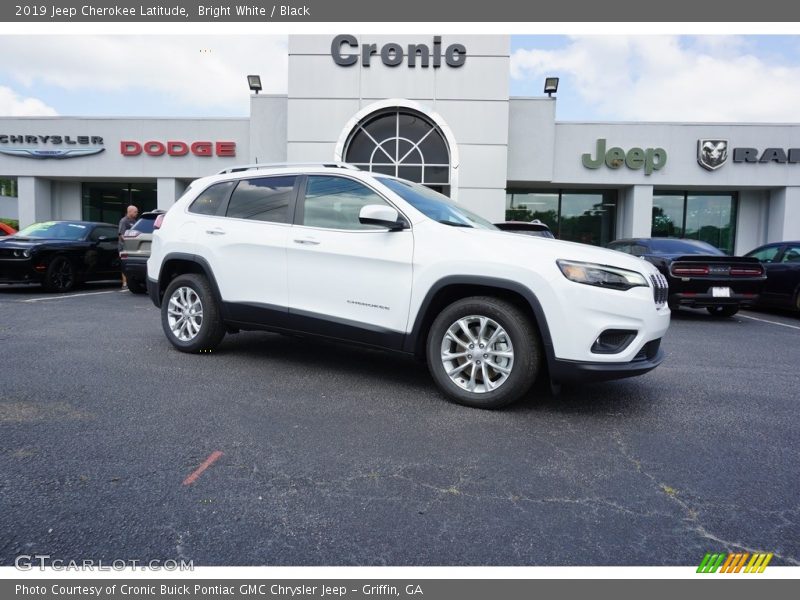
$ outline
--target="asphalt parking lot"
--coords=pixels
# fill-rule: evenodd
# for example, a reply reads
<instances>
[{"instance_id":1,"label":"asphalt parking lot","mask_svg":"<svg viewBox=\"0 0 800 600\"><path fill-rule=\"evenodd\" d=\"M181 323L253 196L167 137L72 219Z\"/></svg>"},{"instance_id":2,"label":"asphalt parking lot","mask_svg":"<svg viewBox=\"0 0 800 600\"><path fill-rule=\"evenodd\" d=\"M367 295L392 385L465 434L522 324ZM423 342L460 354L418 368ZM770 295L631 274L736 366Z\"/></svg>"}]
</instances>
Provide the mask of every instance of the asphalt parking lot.
<instances>
[{"instance_id":1,"label":"asphalt parking lot","mask_svg":"<svg viewBox=\"0 0 800 600\"><path fill-rule=\"evenodd\" d=\"M437 392L424 367L413 360L377 351L267 333L229 335L216 353L189 356L172 350L161 331L158 312L146 298L100 285L59 297L28 288L0 288L0 564L11 565L18 554L45 554L64 559L192 559L195 565L410 565L692 565L710 551L774 551L773 564L800 564L800 372L800 319L788 314L748 312L719 321L698 310L677 313L663 345L669 357L661 367L644 377L566 391L559 397L532 398L500 412L479 411L448 403ZM186 479L205 461L212 464L188 483Z\"/></svg>"}]
</instances>

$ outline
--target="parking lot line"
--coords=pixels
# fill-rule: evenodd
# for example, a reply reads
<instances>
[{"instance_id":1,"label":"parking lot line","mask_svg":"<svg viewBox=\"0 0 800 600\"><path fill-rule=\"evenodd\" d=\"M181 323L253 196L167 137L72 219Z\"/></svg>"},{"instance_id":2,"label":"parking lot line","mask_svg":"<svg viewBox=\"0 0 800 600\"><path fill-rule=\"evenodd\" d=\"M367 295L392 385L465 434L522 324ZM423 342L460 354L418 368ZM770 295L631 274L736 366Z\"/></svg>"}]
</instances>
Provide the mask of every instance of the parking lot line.
<instances>
[{"instance_id":1,"label":"parking lot line","mask_svg":"<svg viewBox=\"0 0 800 600\"><path fill-rule=\"evenodd\" d=\"M90 292L73 294L56 296L33 298L23 300L20 302L32 303L41 301L52 300L57 300L76 297L96 295L113 293L119 290L110 290L108 291L94 292Z\"/></svg>"},{"instance_id":2,"label":"parking lot line","mask_svg":"<svg viewBox=\"0 0 800 600\"><path fill-rule=\"evenodd\" d=\"M223 455L223 452L216 450L209 455L209 456L198 468L185 478L183 482L184 487L190 485L195 482L202 473L217 460Z\"/></svg>"},{"instance_id":3,"label":"parking lot line","mask_svg":"<svg viewBox=\"0 0 800 600\"><path fill-rule=\"evenodd\" d=\"M739 316L742 318L748 319L761 322L768 323L789 328L797 330L800 330L800 326L797 326L779 322L740 314Z\"/></svg>"}]
</instances>

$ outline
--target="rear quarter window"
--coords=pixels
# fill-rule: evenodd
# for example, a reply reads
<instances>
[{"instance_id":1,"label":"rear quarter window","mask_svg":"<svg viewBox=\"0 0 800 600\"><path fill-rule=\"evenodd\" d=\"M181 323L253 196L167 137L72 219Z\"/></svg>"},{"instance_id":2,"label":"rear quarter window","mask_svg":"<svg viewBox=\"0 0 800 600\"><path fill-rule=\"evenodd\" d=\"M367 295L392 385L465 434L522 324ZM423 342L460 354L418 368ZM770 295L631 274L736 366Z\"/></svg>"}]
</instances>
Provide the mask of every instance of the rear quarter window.
<instances>
[{"instance_id":1,"label":"rear quarter window","mask_svg":"<svg viewBox=\"0 0 800 600\"><path fill-rule=\"evenodd\" d=\"M215 184L210 186L206 189L193 201L188 210L192 213L204 215L217 215L221 207L227 198L236 182L228 181Z\"/></svg>"}]
</instances>

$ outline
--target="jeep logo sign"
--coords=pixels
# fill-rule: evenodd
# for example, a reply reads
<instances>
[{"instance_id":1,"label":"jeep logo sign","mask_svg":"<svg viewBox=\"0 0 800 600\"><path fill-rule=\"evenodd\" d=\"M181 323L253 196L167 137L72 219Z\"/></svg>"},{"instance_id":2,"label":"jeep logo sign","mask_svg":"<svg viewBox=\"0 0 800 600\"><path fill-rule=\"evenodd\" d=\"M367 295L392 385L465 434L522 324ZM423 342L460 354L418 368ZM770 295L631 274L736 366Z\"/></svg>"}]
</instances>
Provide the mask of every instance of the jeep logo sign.
<instances>
[{"instance_id":1,"label":"jeep logo sign","mask_svg":"<svg viewBox=\"0 0 800 600\"><path fill-rule=\"evenodd\" d=\"M441 36L434 36L432 48L426 44L410 44L405 47L397 43L388 42L379 49L376 44L362 44L359 51L359 43L356 37L352 35L337 35L332 42L330 52L335 64L346 67L352 66L358 63L360 55L362 67L369 68L373 56L379 56L382 63L387 66L392 67L399 66L406 60L409 68L415 68L418 64L422 68L441 68L443 58L446 65L455 68L463 66L467 58L465 46L457 43L451 44L442 50Z\"/></svg>"},{"instance_id":2,"label":"jeep logo sign","mask_svg":"<svg viewBox=\"0 0 800 600\"><path fill-rule=\"evenodd\" d=\"M594 159L589 152L582 155L582 163L584 167L591 169L598 169L605 164L608 168L617 169L624 165L628 168L634 170L644 169L644 175L650 175L655 171L662 169L667 163L667 151L661 147L644 149L636 147L626 151L620 147L613 147L606 150L607 140L600 137L596 144L596 155Z\"/></svg>"}]
</instances>

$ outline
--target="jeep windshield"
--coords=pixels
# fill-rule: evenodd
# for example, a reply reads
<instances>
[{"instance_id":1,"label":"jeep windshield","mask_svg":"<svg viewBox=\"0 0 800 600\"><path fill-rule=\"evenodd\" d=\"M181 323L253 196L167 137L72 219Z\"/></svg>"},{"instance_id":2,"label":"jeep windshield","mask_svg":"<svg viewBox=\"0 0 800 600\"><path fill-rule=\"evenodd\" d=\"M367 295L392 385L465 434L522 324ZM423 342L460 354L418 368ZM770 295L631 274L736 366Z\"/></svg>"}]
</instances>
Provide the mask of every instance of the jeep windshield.
<instances>
[{"instance_id":1,"label":"jeep windshield","mask_svg":"<svg viewBox=\"0 0 800 600\"><path fill-rule=\"evenodd\" d=\"M455 203L445 196L423 185L403 180L386 177L378 177L380 182L397 194L416 209L435 221L449 226L499 230L493 224L472 212Z\"/></svg>"}]
</instances>

